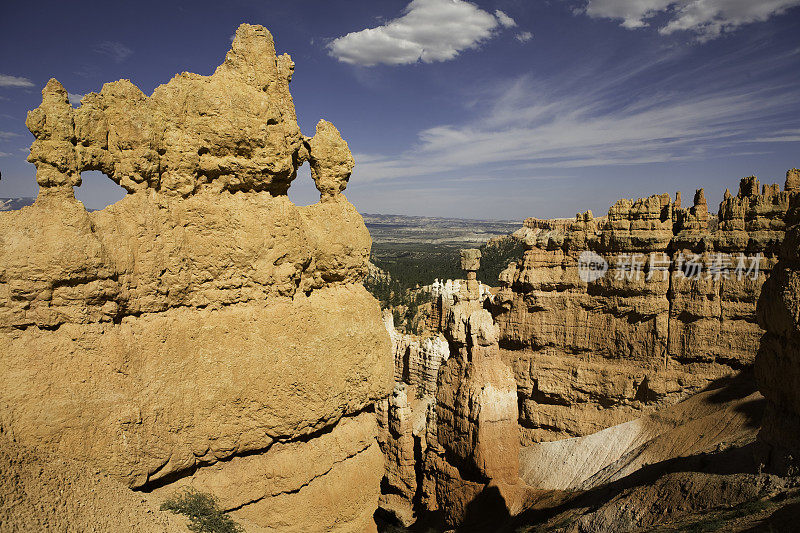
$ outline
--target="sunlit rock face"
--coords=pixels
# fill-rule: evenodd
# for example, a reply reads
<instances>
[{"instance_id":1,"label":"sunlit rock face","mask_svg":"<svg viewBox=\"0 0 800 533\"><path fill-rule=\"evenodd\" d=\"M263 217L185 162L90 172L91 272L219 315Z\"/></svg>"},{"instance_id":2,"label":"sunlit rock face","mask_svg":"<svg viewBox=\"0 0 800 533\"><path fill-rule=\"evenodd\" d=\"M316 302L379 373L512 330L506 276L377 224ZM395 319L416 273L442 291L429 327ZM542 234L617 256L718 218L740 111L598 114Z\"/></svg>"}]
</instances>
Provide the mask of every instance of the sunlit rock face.
<instances>
[{"instance_id":1,"label":"sunlit rock face","mask_svg":"<svg viewBox=\"0 0 800 533\"><path fill-rule=\"evenodd\" d=\"M0 429L22 444L87 462L132 487L168 491L188 483L214 494L238 519L256 526L287 531L352 531L372 527L384 461L376 440L375 402L393 390L390 346L377 301L362 287L372 242L360 216L343 195L354 163L346 143L332 124L321 121L313 139L301 135L288 86L295 66L288 55L276 56L272 37L266 28L244 24L238 30L230 51L212 76L181 73L148 97L127 80L107 84L72 109L65 89L53 79L44 88L42 104L28 114L27 125L35 137L29 160L36 165L40 194L33 206L0 214L0 380ZM100 170L130 193L102 211L88 212L72 193L84 170ZM322 201L307 207L294 206L285 195L303 161L309 161Z\"/></svg>"},{"instance_id":2,"label":"sunlit rock face","mask_svg":"<svg viewBox=\"0 0 800 533\"><path fill-rule=\"evenodd\" d=\"M380 506L406 525L432 511L450 526L474 525L475 513L499 519L518 508L529 487L517 480L519 463L513 451L530 461L530 443L587 435L648 416L659 419L663 409L693 394L718 378L734 374L770 357L789 362L785 356L759 355L763 330L756 318L756 306L765 278L780 276L776 266L781 248L791 247L792 236L784 241L787 224L794 223L790 203L798 199L799 171L790 170L784 187L759 184L755 177L743 178L736 196L726 193L716 216L710 214L704 192L698 189L689 208L666 195L617 202L605 216L595 218L590 211L570 220L528 220L516 236L527 243L525 255L501 274L499 291L482 291L474 279L434 284L430 329L445 333L448 354L432 364L423 347L441 341L441 337L419 338L395 332L389 316L386 324L395 347L395 392L379 411L387 466ZM793 372L771 362L761 379L776 397L773 427L783 420L791 422L789 392L777 379ZM568 487L557 472L540 467L559 489ZM462 267L474 269L479 260L473 251L464 255ZM790 443L796 424L773 437ZM587 259L597 263L594 272L587 272ZM779 337L774 353L789 342ZM433 387L428 375L435 369L437 378ZM781 301L765 288L769 301ZM771 429L761 432L767 440Z\"/></svg>"},{"instance_id":3,"label":"sunlit rock face","mask_svg":"<svg viewBox=\"0 0 800 533\"><path fill-rule=\"evenodd\" d=\"M524 487L519 477L519 433L516 383L512 371L501 358L497 344L499 331L490 314L483 306L476 274L480 264L480 250L470 249L461 252L461 266L468 276L448 314L445 335L450 346L451 356L439 371L436 396L436 439L430 452L432 467L428 469L428 477L435 483L436 505L448 525L453 526L487 520L494 516L504 517L517 511Z\"/></svg>"},{"instance_id":4,"label":"sunlit rock face","mask_svg":"<svg viewBox=\"0 0 800 533\"><path fill-rule=\"evenodd\" d=\"M783 192L778 185L760 185L755 177L742 178L737 195L726 193L716 216L710 215L703 190L698 190L690 207L682 208L680 196L659 195L637 200L619 200L604 217L595 217L589 212L578 215L573 221L529 219L517 236L527 241L524 257L501 274L501 289L493 305L502 357L513 368L518 387L523 442L549 441L590 434L678 401L716 379L753 365L763 331L756 320L756 306L763 282L773 270L785 231L785 218L790 202L798 195L797 170L788 171ZM594 258L609 269L587 277L586 258Z\"/></svg>"},{"instance_id":5,"label":"sunlit rock face","mask_svg":"<svg viewBox=\"0 0 800 533\"><path fill-rule=\"evenodd\" d=\"M439 291L439 302L446 304L443 335L421 339L395 332L389 312L385 316L386 326L395 347L395 391L379 408L380 439L387 458L380 507L408 526L418 519L439 521L448 527L483 527L521 510L527 488L519 476L519 434L516 384L512 371L500 358L497 343L498 331L490 313L483 306L489 293L475 280L480 258L479 250L465 250L462 254L462 266L467 272L467 279L455 284L451 282L441 285L447 292Z\"/></svg>"}]
</instances>

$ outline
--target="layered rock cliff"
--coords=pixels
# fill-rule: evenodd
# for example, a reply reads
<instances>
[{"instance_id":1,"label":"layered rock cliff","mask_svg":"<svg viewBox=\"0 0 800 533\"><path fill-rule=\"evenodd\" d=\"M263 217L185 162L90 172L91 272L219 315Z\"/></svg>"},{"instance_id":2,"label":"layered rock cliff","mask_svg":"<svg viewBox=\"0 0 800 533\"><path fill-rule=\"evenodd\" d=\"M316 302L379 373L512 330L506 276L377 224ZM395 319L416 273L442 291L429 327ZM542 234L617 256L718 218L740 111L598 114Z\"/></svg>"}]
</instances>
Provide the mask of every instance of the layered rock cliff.
<instances>
[{"instance_id":1,"label":"layered rock cliff","mask_svg":"<svg viewBox=\"0 0 800 533\"><path fill-rule=\"evenodd\" d=\"M777 185L760 186L755 177L742 178L737 196L726 193L716 217L709 214L703 191L699 189L689 209L665 195L617 202L606 216L595 218L589 211L570 221L528 219L515 237L527 243L524 257L500 274L501 290L481 290L470 280L434 284L428 326L448 338L444 351L430 349L441 344L441 336L422 339L395 332L389 319L387 323L395 348L395 392L380 408L381 441L388 460L381 507L408 525L432 510L450 527L474 522L476 509L498 521L520 508L531 494L523 482L510 491L515 461L506 460L513 439L520 438L520 458L526 479L535 489L584 490L571 469L583 469L592 477L599 468L591 461L637 457L642 468L639 446L649 439L659 443L662 462L688 452L659 434L666 427L686 423L694 428L719 422L725 431L694 435L709 447L749 446L761 419L760 395L752 395L752 365L762 341L755 308L764 282L773 272L787 224L794 220L789 203L798 201L799 171L789 170L783 192ZM786 344L784 327L771 341L779 346L759 360L779 358L784 364L763 364L762 381L773 392L774 422L761 432L784 455L800 456L793 441L794 413L787 386L775 384L783 374L792 375L790 358L775 354ZM716 411L695 424L690 417L664 426L666 408L711 385L718 390L730 375L741 373L747 407L724 403L736 423L728 424ZM498 413L490 424L473 414L484 397ZM783 280L766 296L772 303L797 292ZM478 465L482 441L495 440L484 470ZM493 509L486 495L489 488L502 504ZM791 236L783 245L784 256L791 258ZM775 431L780 419L791 422L788 430ZM585 446L578 465L573 446ZM637 432L655 421L659 431ZM785 272L792 269L791 259L781 259ZM686 415L689 402L675 411ZM556 442L571 436L593 436ZM492 438L481 437L491 427ZM518 424L506 423L516 415Z\"/></svg>"},{"instance_id":2,"label":"layered rock cliff","mask_svg":"<svg viewBox=\"0 0 800 533\"><path fill-rule=\"evenodd\" d=\"M435 401L440 366L451 356L449 346L442 334L424 337L400 333L395 330L391 312L387 310L384 314L384 323L392 341L395 366L395 387L391 395L378 404L377 415L379 427L379 441L385 456L385 470L382 482L381 509L392 515L394 519L410 527L420 516L420 510L424 509L422 501L431 500L431 485L425 483L422 477L429 441L435 438Z\"/></svg>"},{"instance_id":3,"label":"layered rock cliff","mask_svg":"<svg viewBox=\"0 0 800 533\"><path fill-rule=\"evenodd\" d=\"M0 378L0 430L21 444L90 464L135 489L166 491L188 484L211 493L244 524L287 531L355 531L373 527L384 460L376 440L375 402L392 390L392 359L378 304L363 288L371 242L361 217L342 194L355 162L335 126L322 120L312 138L301 135L288 86L295 66L288 55L276 56L272 37L264 27L244 25L238 31L223 64L210 76L182 73L146 96L128 80L109 83L72 109L65 89L54 79L44 88L42 104L28 115L27 125L35 137L29 161L36 165L40 193L33 206L0 214ZM85 170L100 170L130 193L102 211L88 212L72 193ZM285 195L300 165L308 160L322 200L307 207L294 206Z\"/></svg>"},{"instance_id":4,"label":"layered rock cliff","mask_svg":"<svg viewBox=\"0 0 800 533\"><path fill-rule=\"evenodd\" d=\"M756 177L742 178L737 196L726 193L716 217L710 216L702 188L698 190L691 207L682 208L679 194L674 202L667 194L617 202L605 217L595 218L588 212L577 216L573 222L529 220L517 235L527 242L524 257L504 271L493 311L499 327L503 359L514 368L518 388L523 442L547 441L586 435L638 417L647 412L675 402L720 377L752 365L762 332L756 321L756 305L763 282L772 271L785 230L784 218L791 200L798 195L798 170L788 171L784 191L776 185L760 186Z\"/></svg>"},{"instance_id":5,"label":"layered rock cliff","mask_svg":"<svg viewBox=\"0 0 800 533\"><path fill-rule=\"evenodd\" d=\"M519 448L517 396L516 385L512 371L501 359L497 345L498 329L489 312L483 308L476 273L480 265L480 251L475 249L461 251L461 264L467 278L447 316L446 334L452 356L441 366L438 376L435 407L436 439L430 442L431 448L428 453L427 475L435 484L436 506L448 526L469 525L476 523L488 524L498 516L506 516L520 511L524 487L519 475Z\"/></svg>"}]
</instances>

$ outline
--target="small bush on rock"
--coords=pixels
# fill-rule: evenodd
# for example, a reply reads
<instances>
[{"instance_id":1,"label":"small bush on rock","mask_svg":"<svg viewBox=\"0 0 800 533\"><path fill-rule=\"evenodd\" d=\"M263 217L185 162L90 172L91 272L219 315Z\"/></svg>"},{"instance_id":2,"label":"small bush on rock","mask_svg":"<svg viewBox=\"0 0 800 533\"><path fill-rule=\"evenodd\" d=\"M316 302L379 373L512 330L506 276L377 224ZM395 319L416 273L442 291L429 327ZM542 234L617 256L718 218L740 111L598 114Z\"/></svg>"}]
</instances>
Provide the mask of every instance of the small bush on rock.
<instances>
[{"instance_id":1,"label":"small bush on rock","mask_svg":"<svg viewBox=\"0 0 800 533\"><path fill-rule=\"evenodd\" d=\"M203 493L190 488L165 501L161 506L161 510L167 510L177 514L187 515L191 519L188 528L192 531L198 533L240 533L244 531L242 527L235 522L219 508L216 500L212 495Z\"/></svg>"}]
</instances>

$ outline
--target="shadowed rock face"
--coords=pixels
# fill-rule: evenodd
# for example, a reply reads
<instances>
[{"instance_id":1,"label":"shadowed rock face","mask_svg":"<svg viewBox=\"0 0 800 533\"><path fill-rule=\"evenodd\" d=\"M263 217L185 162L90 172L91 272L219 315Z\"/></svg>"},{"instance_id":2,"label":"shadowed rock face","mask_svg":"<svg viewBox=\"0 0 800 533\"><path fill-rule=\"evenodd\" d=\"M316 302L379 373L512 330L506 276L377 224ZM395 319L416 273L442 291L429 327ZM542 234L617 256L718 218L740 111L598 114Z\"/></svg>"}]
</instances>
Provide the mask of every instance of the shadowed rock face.
<instances>
[{"instance_id":1,"label":"shadowed rock face","mask_svg":"<svg viewBox=\"0 0 800 533\"><path fill-rule=\"evenodd\" d=\"M620 200L601 218L585 212L569 223L529 220L518 234L528 245L523 258L501 274L501 290L492 309L500 331L499 340L503 359L513 367L518 387L523 442L547 441L585 435L640 417L644 413L676 402L718 378L752 365L763 332L756 320L756 305L763 283L772 271L786 229L784 219L791 200L797 196L797 170L788 171L784 191L774 184L761 187L755 177L742 178L737 196L726 193L717 217L710 217L703 190L697 191L692 206L681 208L680 195L674 202L665 194L637 200ZM581 254L588 251L610 266L605 275L592 280L581 278ZM695 261L701 275L695 279L681 257ZM741 276L736 273L741 253L745 257ZM759 256L757 272L749 269Z\"/></svg>"},{"instance_id":2,"label":"shadowed rock face","mask_svg":"<svg viewBox=\"0 0 800 533\"><path fill-rule=\"evenodd\" d=\"M764 423L759 438L768 445L769 454L765 462L779 471L796 470L800 462L800 363L800 199L796 196L792 201L786 221L789 226L780 254L780 260L764 286L758 306L758 322L765 330L755 364L756 379L761 392L768 401ZM794 169L792 176L794 187L800 182L800 171Z\"/></svg>"},{"instance_id":3,"label":"shadowed rock face","mask_svg":"<svg viewBox=\"0 0 800 533\"><path fill-rule=\"evenodd\" d=\"M383 460L376 441L375 401L392 391L392 360L378 304L363 288L371 240L360 216L342 194L354 164L346 143L334 126L322 120L313 139L301 136L288 86L294 66L288 55L276 57L271 34L261 26L241 25L223 64L210 76L182 73L148 97L127 80L106 84L99 94L91 93L73 110L63 87L53 79L44 87L42 105L29 113L27 124L35 137L29 160L36 165L40 194L33 206L0 214L0 376L0 429L23 444L88 462L133 487L169 491L188 483L215 494L223 507L248 523L289 531L352 530L373 526ZM101 170L130 193L103 211L88 212L72 193L84 170ZM285 195L302 162L309 161L323 201L307 207L294 206ZM237 480L247 473L247 491Z\"/></svg>"}]
</instances>

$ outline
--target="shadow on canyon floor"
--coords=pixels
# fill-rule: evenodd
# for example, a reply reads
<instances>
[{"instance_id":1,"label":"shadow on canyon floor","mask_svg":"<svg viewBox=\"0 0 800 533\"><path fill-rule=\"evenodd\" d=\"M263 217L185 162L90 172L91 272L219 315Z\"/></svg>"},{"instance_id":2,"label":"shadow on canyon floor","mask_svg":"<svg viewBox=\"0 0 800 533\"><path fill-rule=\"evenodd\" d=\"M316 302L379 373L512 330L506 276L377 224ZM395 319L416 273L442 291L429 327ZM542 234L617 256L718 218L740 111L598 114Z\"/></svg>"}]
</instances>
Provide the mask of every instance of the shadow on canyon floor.
<instances>
[{"instance_id":1,"label":"shadow on canyon floor","mask_svg":"<svg viewBox=\"0 0 800 533\"><path fill-rule=\"evenodd\" d=\"M522 526L544 523L556 516L571 510L582 509L597 509L619 496L635 488L653 484L660 478L668 474L679 473L693 473L729 475L738 474L755 474L758 468L754 460L754 443L738 448L734 448L714 454L700 454L692 456L676 458L648 465L621 479L581 493L577 493L562 504L542 509L534 507L513 518L507 525L497 531L513 531Z\"/></svg>"},{"instance_id":2,"label":"shadow on canyon floor","mask_svg":"<svg viewBox=\"0 0 800 533\"><path fill-rule=\"evenodd\" d=\"M561 515L568 516L572 513L582 514L582 510L596 510L631 493L637 489L654 485L659 480L669 475L698 475L721 476L754 475L760 473L757 459L758 443L752 442L711 452L671 458L646 465L625 477L583 492L545 491L531 490L528 509L512 517L500 492L494 487L487 487L480 496L468 505L469 525L457 529L464 532L513 532L544 524ZM704 402L722 406L742 400L756 392L754 377L750 370L732 376L718 379L709 384L702 392L709 393ZM386 516L376 514L380 531L394 533L411 531L425 533L445 530L435 513L431 513L409 529L393 525ZM763 397L738 404L735 409L742 414L745 425L751 428L760 427L765 405ZM779 512L785 514L796 507L787 507ZM676 487L677 492L683 488Z\"/></svg>"},{"instance_id":3,"label":"shadow on canyon floor","mask_svg":"<svg viewBox=\"0 0 800 533\"><path fill-rule=\"evenodd\" d=\"M484 488L478 496L468 503L465 512L465 525L460 526L457 531L465 533L478 533L490 531L496 531L498 527L511 523L513 517L510 512L506 501L498 487L489 485ZM403 533L407 532L422 533L438 533L451 530L443 525L442 518L439 512L430 512L425 515L413 525L407 528L397 525L387 513L380 509L375 513L375 518L379 531L383 533Z\"/></svg>"}]
</instances>

